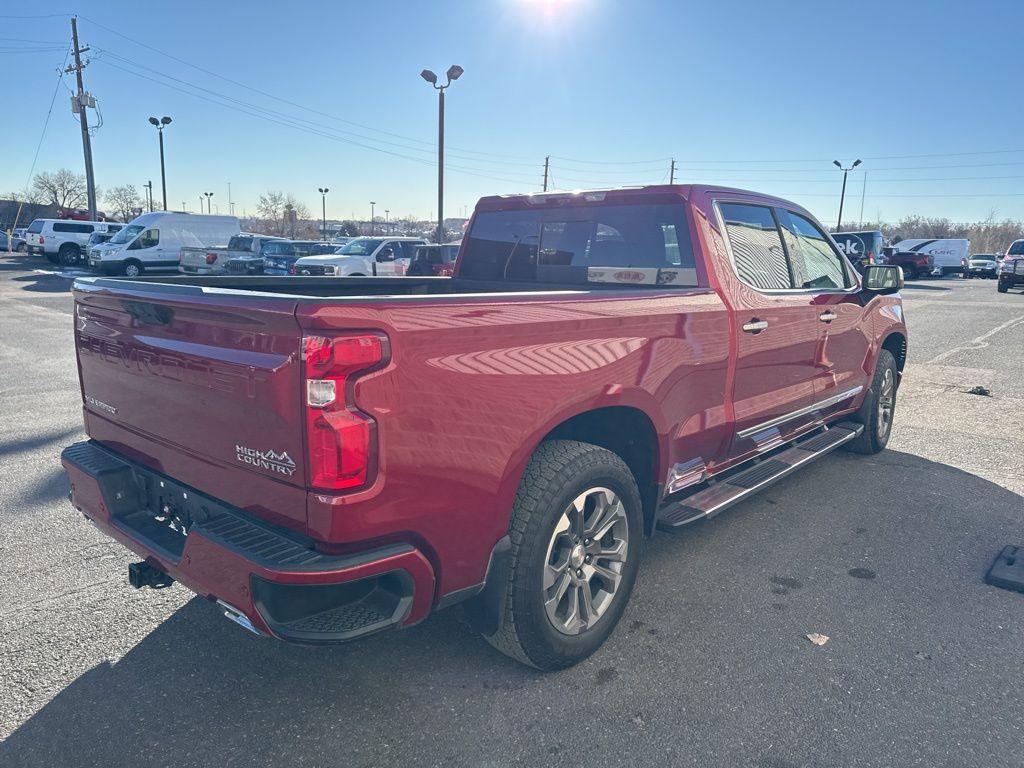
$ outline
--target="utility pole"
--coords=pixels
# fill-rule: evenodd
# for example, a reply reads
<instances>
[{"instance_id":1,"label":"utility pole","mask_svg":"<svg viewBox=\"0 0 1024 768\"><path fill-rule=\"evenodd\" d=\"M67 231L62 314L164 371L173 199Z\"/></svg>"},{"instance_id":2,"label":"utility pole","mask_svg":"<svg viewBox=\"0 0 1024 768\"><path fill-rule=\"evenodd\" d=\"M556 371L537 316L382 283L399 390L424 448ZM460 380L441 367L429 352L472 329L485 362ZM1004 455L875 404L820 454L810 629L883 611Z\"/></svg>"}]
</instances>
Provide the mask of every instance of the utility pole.
<instances>
[{"instance_id":1,"label":"utility pole","mask_svg":"<svg viewBox=\"0 0 1024 768\"><path fill-rule=\"evenodd\" d=\"M84 89L82 73L84 66L81 60L81 53L88 51L89 47L82 49L79 45L76 15L71 17L74 64L65 69L66 74L75 71L77 84L77 92L74 97L79 119L82 136L87 185L88 204L90 220L97 220L97 206L90 134L87 120L86 105L88 97Z\"/></svg>"},{"instance_id":2,"label":"utility pole","mask_svg":"<svg viewBox=\"0 0 1024 768\"><path fill-rule=\"evenodd\" d=\"M152 182L150 179L144 186L147 190L147 201L149 212L153 212L152 184Z\"/></svg>"},{"instance_id":3,"label":"utility pole","mask_svg":"<svg viewBox=\"0 0 1024 768\"><path fill-rule=\"evenodd\" d=\"M863 224L864 218L864 207L866 191L866 183L867 173L865 170L864 174L862 188L862 199L860 209L860 224Z\"/></svg>"},{"instance_id":4,"label":"utility pole","mask_svg":"<svg viewBox=\"0 0 1024 768\"><path fill-rule=\"evenodd\" d=\"M543 189L544 193L548 191L549 174L549 166L550 156L546 156L544 164Z\"/></svg>"},{"instance_id":5,"label":"utility pole","mask_svg":"<svg viewBox=\"0 0 1024 768\"><path fill-rule=\"evenodd\" d=\"M204 197L201 193L199 196L200 204L200 209L199 213L202 214L203 212L203 203Z\"/></svg>"},{"instance_id":6,"label":"utility pole","mask_svg":"<svg viewBox=\"0 0 1024 768\"><path fill-rule=\"evenodd\" d=\"M227 182L228 192L229 214L233 216L234 214L234 205L232 201L231 182Z\"/></svg>"},{"instance_id":7,"label":"utility pole","mask_svg":"<svg viewBox=\"0 0 1024 768\"><path fill-rule=\"evenodd\" d=\"M676 167L676 162L673 157L671 160L670 166L669 183L670 185L674 184L674 179Z\"/></svg>"}]
</instances>

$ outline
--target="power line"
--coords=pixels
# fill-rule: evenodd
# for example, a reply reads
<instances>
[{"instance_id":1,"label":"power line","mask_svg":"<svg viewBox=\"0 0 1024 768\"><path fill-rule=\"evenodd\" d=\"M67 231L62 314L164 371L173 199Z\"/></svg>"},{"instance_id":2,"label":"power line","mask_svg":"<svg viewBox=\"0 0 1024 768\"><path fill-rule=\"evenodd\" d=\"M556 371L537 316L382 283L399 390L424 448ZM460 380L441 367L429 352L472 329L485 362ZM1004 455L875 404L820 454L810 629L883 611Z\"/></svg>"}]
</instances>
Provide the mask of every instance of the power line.
<instances>
[{"instance_id":1,"label":"power line","mask_svg":"<svg viewBox=\"0 0 1024 768\"><path fill-rule=\"evenodd\" d=\"M81 18L92 24L133 43L206 74L276 101L336 121L409 142L434 147L434 142L406 136L352 121L284 98L204 68L106 26L82 14ZM519 157L498 155L487 152L454 147L450 148L464 153L522 161L526 163L528 159ZM529 162L531 166L536 162Z\"/></svg>"}]
</instances>

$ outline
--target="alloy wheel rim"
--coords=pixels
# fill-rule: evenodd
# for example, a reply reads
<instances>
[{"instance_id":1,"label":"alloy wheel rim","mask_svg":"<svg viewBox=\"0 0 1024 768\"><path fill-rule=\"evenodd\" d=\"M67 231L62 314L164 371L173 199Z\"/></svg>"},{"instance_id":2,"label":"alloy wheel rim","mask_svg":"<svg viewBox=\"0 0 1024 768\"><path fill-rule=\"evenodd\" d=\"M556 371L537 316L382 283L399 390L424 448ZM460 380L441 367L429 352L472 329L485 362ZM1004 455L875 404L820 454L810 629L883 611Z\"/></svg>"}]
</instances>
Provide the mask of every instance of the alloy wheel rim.
<instances>
[{"instance_id":1,"label":"alloy wheel rim","mask_svg":"<svg viewBox=\"0 0 1024 768\"><path fill-rule=\"evenodd\" d=\"M594 627L607 612L617 594L628 554L629 528L624 504L615 492L605 487L593 487L579 494L566 508L556 524L550 540L544 565L543 598L546 613L554 628L562 634L577 635Z\"/></svg>"},{"instance_id":2,"label":"alloy wheel rim","mask_svg":"<svg viewBox=\"0 0 1024 768\"><path fill-rule=\"evenodd\" d=\"M893 373L891 368L887 368L883 376L879 394L878 419L878 431L881 437L887 435L891 427L895 401L894 378Z\"/></svg>"}]
</instances>

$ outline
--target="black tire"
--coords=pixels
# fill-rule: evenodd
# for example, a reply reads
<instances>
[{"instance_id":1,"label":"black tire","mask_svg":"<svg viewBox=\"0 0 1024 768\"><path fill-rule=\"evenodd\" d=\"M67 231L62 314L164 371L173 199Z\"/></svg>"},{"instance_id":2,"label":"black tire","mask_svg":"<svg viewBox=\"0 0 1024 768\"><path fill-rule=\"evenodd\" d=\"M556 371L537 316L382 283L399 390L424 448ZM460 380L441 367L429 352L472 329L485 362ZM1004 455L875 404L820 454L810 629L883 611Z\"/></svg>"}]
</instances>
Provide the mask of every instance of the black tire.
<instances>
[{"instance_id":1,"label":"black tire","mask_svg":"<svg viewBox=\"0 0 1024 768\"><path fill-rule=\"evenodd\" d=\"M81 252L79 245L72 243L66 243L59 248L57 259L58 263L63 266L75 266L79 261Z\"/></svg>"},{"instance_id":2,"label":"black tire","mask_svg":"<svg viewBox=\"0 0 1024 768\"><path fill-rule=\"evenodd\" d=\"M17 246L16 251L19 253L23 253L27 252L27 245L24 243L22 243Z\"/></svg>"},{"instance_id":3,"label":"black tire","mask_svg":"<svg viewBox=\"0 0 1024 768\"><path fill-rule=\"evenodd\" d=\"M1005 293L1009 291L1009 286L1005 281L999 280L997 284L997 291L1000 293Z\"/></svg>"},{"instance_id":4,"label":"black tire","mask_svg":"<svg viewBox=\"0 0 1024 768\"><path fill-rule=\"evenodd\" d=\"M861 454L870 455L878 453L885 448L891 435L892 420L895 412L898 377L895 358L888 350L882 349L879 353L871 385L862 405L852 420L865 425L862 433L854 440L845 445L848 450ZM887 421L879 419L879 415L882 408L881 401L888 373L891 384L891 403Z\"/></svg>"},{"instance_id":5,"label":"black tire","mask_svg":"<svg viewBox=\"0 0 1024 768\"><path fill-rule=\"evenodd\" d=\"M617 455L596 445L568 440L553 440L542 444L530 459L516 494L509 529L511 548L504 594L504 611L500 628L488 640L495 648L525 664L545 671L566 668L583 660L599 648L615 628L626 606L635 581L640 559L643 522L641 499L635 479L625 462ZM614 593L592 627L580 630L578 634L566 634L556 628L544 605L545 590L544 581L553 542L567 510L579 496L594 488L610 489L621 501L628 533L624 545L626 554ZM562 533L572 535L572 527Z\"/></svg>"},{"instance_id":6,"label":"black tire","mask_svg":"<svg viewBox=\"0 0 1024 768\"><path fill-rule=\"evenodd\" d=\"M145 271L143 265L137 259L130 259L126 261L122 267L122 272L125 276L132 277L137 277L142 275Z\"/></svg>"},{"instance_id":7,"label":"black tire","mask_svg":"<svg viewBox=\"0 0 1024 768\"><path fill-rule=\"evenodd\" d=\"M918 275L918 271L916 266L912 265L907 266L903 267L905 280L913 280L917 279Z\"/></svg>"}]
</instances>

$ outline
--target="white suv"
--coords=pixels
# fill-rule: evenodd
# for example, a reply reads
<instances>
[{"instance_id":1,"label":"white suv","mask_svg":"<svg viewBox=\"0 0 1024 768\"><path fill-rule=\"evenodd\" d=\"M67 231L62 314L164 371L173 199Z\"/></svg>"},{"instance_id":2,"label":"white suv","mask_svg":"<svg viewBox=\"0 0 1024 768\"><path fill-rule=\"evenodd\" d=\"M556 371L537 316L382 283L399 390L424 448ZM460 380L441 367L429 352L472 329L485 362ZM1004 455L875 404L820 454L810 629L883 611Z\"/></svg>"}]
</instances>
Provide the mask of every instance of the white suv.
<instances>
[{"instance_id":1,"label":"white suv","mask_svg":"<svg viewBox=\"0 0 1024 768\"><path fill-rule=\"evenodd\" d=\"M70 266L85 260L86 253L91 235L96 232L112 234L123 228L124 224L118 223L53 219L35 219L28 228L26 235L27 249L29 253L46 256L52 263Z\"/></svg>"}]
</instances>

